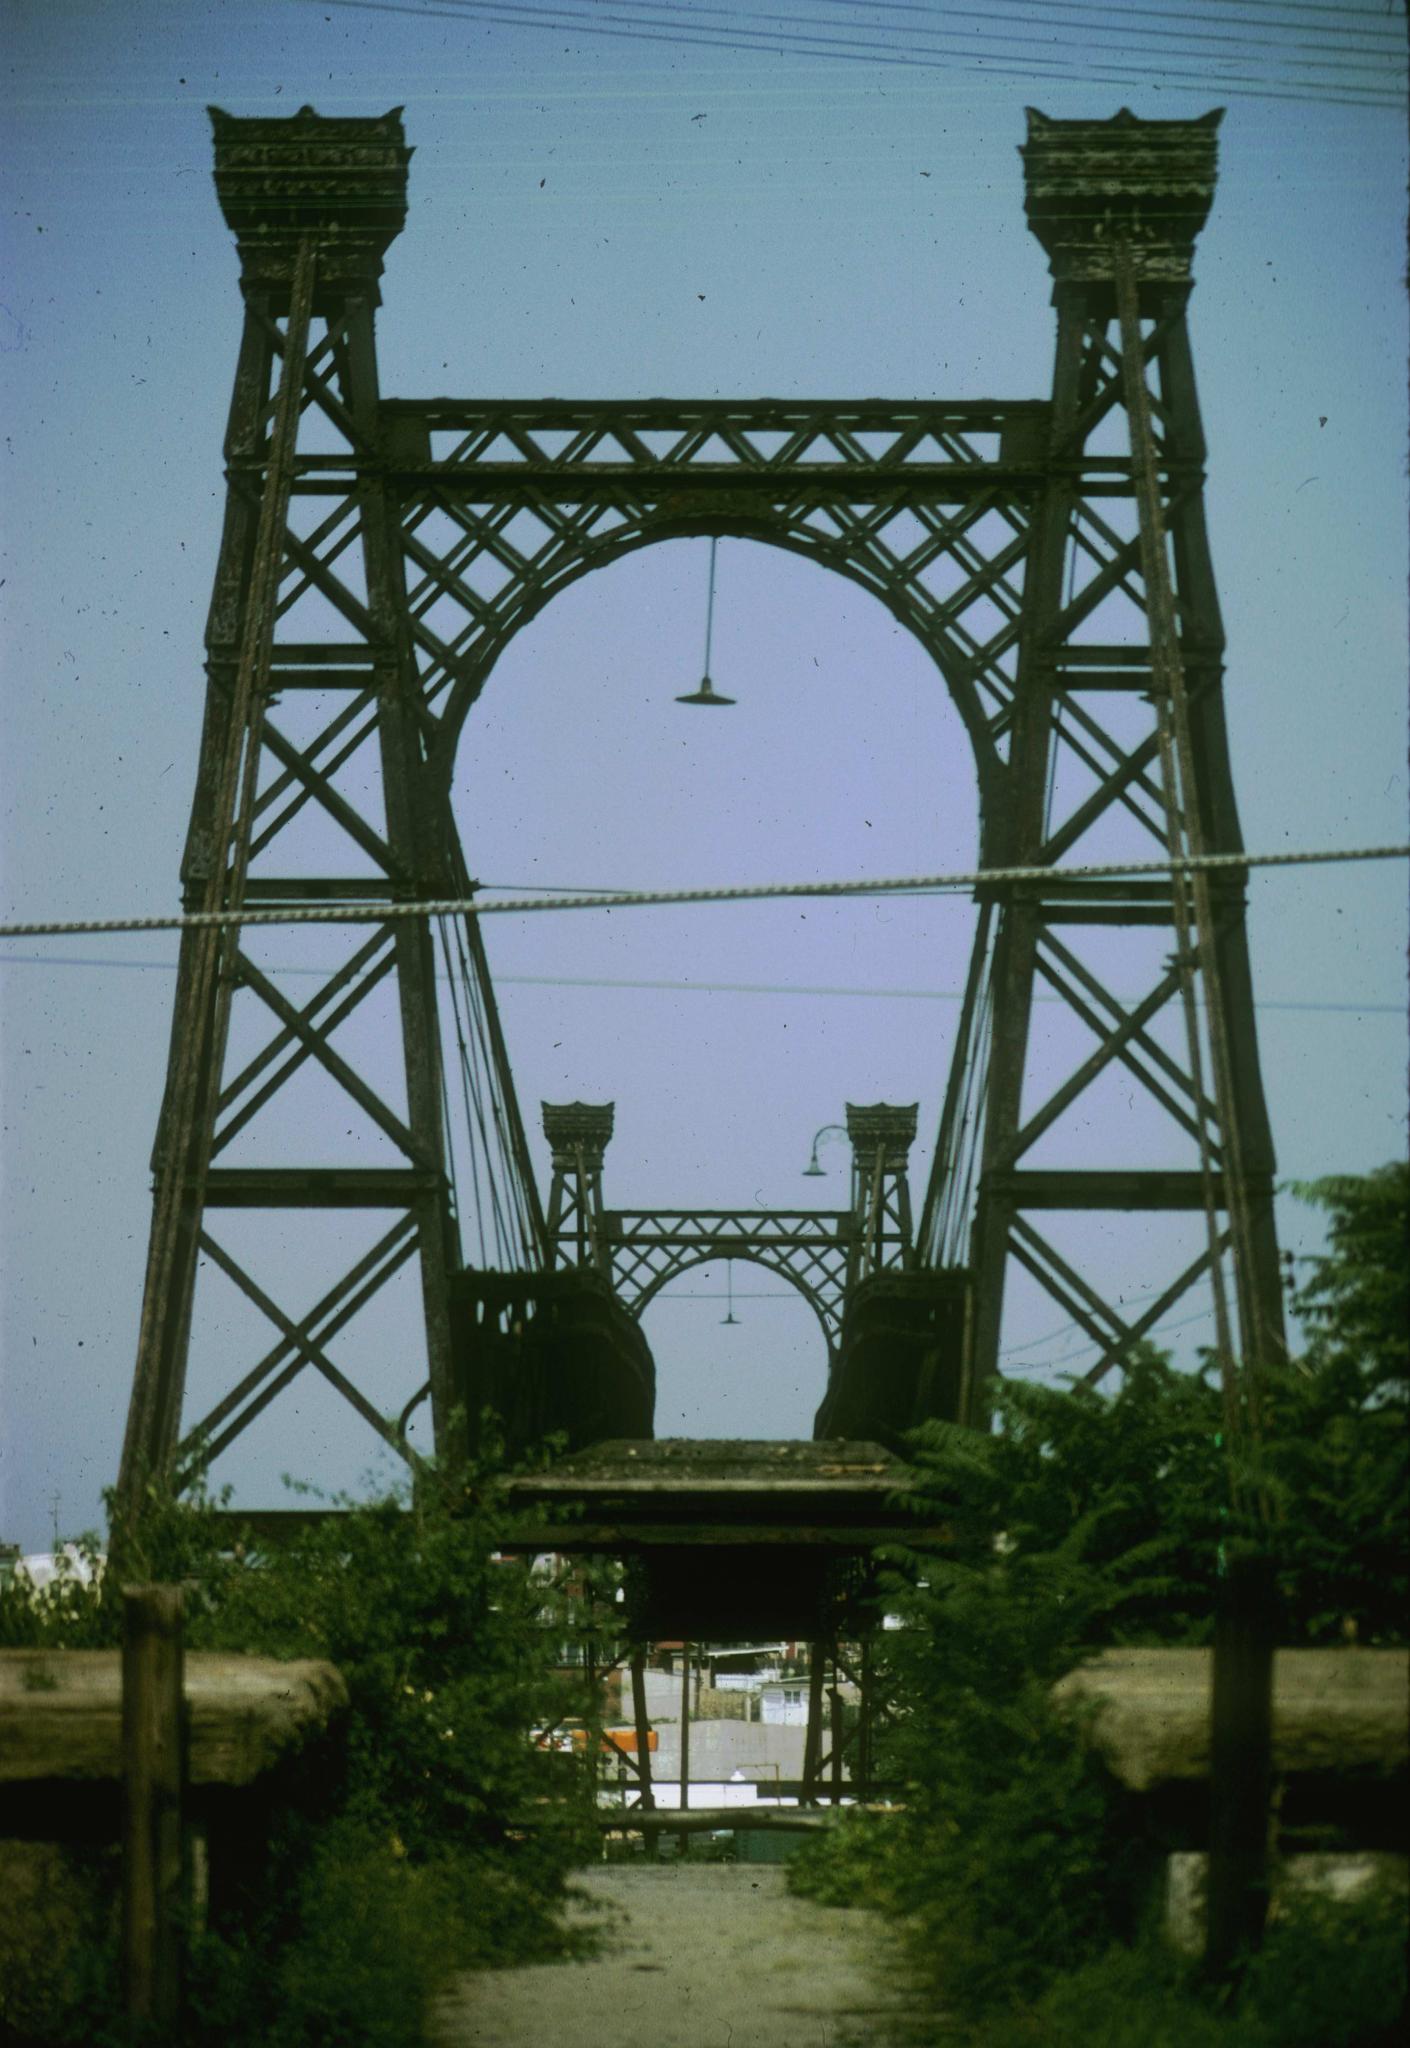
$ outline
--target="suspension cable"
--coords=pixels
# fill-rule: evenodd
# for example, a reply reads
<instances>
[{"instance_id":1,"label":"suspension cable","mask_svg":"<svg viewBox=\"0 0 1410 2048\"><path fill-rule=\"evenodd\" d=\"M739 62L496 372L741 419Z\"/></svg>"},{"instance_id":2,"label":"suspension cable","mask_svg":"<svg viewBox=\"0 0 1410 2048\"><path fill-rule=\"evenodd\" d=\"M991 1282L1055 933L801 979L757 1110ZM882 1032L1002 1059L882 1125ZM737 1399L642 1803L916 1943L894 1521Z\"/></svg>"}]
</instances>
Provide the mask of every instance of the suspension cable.
<instances>
[{"instance_id":1,"label":"suspension cable","mask_svg":"<svg viewBox=\"0 0 1410 2048\"><path fill-rule=\"evenodd\" d=\"M209 928L374 923L443 916L480 919L489 916L602 909L651 908L721 903L941 894L1021 883L1161 878L1170 876L1395 860L1410 859L1410 842L1357 847L1205 854L1140 861L1131 860L1068 866L1054 865L1003 866L897 877L855 878L513 897L490 902L471 895L432 899L382 900L252 909L233 907L208 911L99 919L11 921L0 923L0 939L200 930Z\"/></svg>"}]
</instances>

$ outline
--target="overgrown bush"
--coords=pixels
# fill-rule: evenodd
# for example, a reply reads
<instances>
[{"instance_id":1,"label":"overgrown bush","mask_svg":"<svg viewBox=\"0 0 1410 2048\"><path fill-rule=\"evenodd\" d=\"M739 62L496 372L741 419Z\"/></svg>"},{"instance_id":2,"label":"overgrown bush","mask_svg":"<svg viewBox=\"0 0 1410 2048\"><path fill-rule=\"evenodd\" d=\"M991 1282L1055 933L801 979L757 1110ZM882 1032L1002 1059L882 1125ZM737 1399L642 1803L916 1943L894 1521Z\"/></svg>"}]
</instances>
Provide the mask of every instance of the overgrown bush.
<instances>
[{"instance_id":1,"label":"overgrown bush","mask_svg":"<svg viewBox=\"0 0 1410 2048\"><path fill-rule=\"evenodd\" d=\"M426 2000L452 1970L555 1952L565 1942L557 1912L567 1875L589 1844L586 1774L551 1771L528 1731L585 1705L554 1670L558 1642L553 1589L496 1555L508 1532L487 1496L448 1499L429 1481L412 1503L393 1498L309 1525L281 1550L236 1541L209 1502L179 1507L154 1501L130 1538L125 1575L185 1582L187 1647L332 1660L346 1679L351 1706L336 1739L288 1774L290 1796L240 1903L192 1945L189 2038L243 2048L396 2048L419 2041ZM119 1641L120 1601L113 1575L85 1588L71 1576L36 1596L17 1586L0 1595L0 1643L89 1648ZM75 1956L66 1995L29 2034L31 2041L98 2048L128 2039L117 2016L116 1958L109 1944L89 1942Z\"/></svg>"},{"instance_id":2,"label":"overgrown bush","mask_svg":"<svg viewBox=\"0 0 1410 2048\"><path fill-rule=\"evenodd\" d=\"M985 2048L1390 2048L1404 2038L1406 1987L1406 1900L1390 1887L1353 1902L1301 1901L1274 1920L1262 1950L1251 1960L1236 2002L1214 1997L1190 1971L1150 1948L1113 1947L1079 1968L1057 1977L1039 2000L1026 2010L988 2015L981 2036Z\"/></svg>"},{"instance_id":3,"label":"overgrown bush","mask_svg":"<svg viewBox=\"0 0 1410 2048\"><path fill-rule=\"evenodd\" d=\"M1407 1169L1307 1190L1331 1211L1331 1247L1297 1298L1309 1341L1303 1359L1264 1373L1265 1440L1231 1464L1219 1389L1209 1374L1179 1372L1152 1350L1133 1360L1115 1392L1003 1384L989 1435L931 1423L913 1438L916 1505L928 1524L948 1526L943 1550L897 1557L889 1603L907 1626L883 1638L899 1712L886 1739L885 1769L907 1785L904 1814L857 1820L811 1841L789 1865L790 1883L817 1898L876 1903L906 1915L915 1966L934 2003L985 2041L1045 2041L1108 2038L1078 2016L1108 2003L1113 2048L1136 2036L1119 2011L1126 1986L1153 1964L1112 1945L1134 1941L1143 1845L1136 1808L1090 1753L1077 1714L1053 1705L1052 1683L1094 1650L1117 1644L1209 1642L1221 1573L1232 1554L1259 1551L1274 1567L1282 1642L1405 1644L1407 1617ZM1352 1922L1329 1919L1308 1949L1311 1972L1352 1999L1345 2042L1375 2041L1377 2000L1396 2002L1382 1944L1352 1938ZM1293 1955L1294 1937L1279 1932L1243 1985L1239 2039L1290 2047L1319 2037L1274 2030L1272 1957ZM1186 2032L1154 2027L1146 2000L1141 2042L1229 2040L1230 2017L1199 2004ZM1273 1514L1256 1521L1243 1505L1261 1491ZM1286 2018L1294 2029L1317 2002L1308 1994Z\"/></svg>"}]
</instances>

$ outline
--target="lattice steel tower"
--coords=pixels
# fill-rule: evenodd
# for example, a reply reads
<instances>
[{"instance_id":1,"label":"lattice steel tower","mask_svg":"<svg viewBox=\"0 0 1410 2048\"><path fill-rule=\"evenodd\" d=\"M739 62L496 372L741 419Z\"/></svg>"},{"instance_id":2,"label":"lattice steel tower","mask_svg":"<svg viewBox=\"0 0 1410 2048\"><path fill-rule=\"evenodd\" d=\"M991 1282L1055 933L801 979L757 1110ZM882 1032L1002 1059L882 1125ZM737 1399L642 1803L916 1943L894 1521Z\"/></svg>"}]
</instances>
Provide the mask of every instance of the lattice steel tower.
<instances>
[{"instance_id":1,"label":"lattice steel tower","mask_svg":"<svg viewBox=\"0 0 1410 2048\"><path fill-rule=\"evenodd\" d=\"M368 922L319 934L342 953L297 1003L282 990L254 935L201 929L184 935L155 1172L154 1218L122 1484L191 1479L305 1369L321 1375L395 1446L385 1389L355 1385L333 1351L342 1330L408 1261L420 1268L428 1388L438 1445L447 1446L453 1403L447 1279L463 1256L447 1161L444 1039L435 949L465 1000L447 1021L485 1093L480 1262L543 1268L552 1258L475 920L379 919L377 906L469 891L448 796L463 721L508 640L560 587L638 545L684 535L740 534L803 553L870 589L931 653L976 753L983 866L1030 866L1033 880L985 887L933 1174L913 1240L916 1267L969 1267L974 1287L968 1406L977 1419L997 1361L1005 1277L1016 1261L1098 1345L1097 1377L1231 1253L1241 1336L1221 1314L1221 1342L1264 1357L1282 1345L1270 1141L1259 1078L1240 875L1117 882L1045 875L1059 865L1240 849L1221 697L1223 640L1202 511L1203 445L1186 322L1192 251L1213 195L1217 114L1192 122L1030 120L1025 160L1029 222L1052 260L1058 353L1048 401L394 401L379 394L373 326L383 254L403 224L408 160L400 119L325 120L307 109L283 121L214 117L217 193L240 250L245 317L227 439L228 504L207 634L207 712L182 880L191 909L366 905ZM1165 1211L1205 1218L1203 1247L1153 1280L1139 1317L1034 1219L1062 1210L1085 1219ZM343 1269L311 1306L290 1311L217 1234L221 1212L317 1212L346 1225ZM221 1269L273 1327L258 1358L218 1362L222 1389L201 1417L183 1418L193 1299L201 1259ZM1115 1128L1086 1129L1063 1163L1034 1164L1080 1118L1085 1090L1118 1067L1167 1117L1185 1163L1167 1170L1122 1161ZM315 1071L377 1136L378 1164L331 1164L324 1137L280 1122L285 1087ZM1037 1086L1032 1004L1039 981L1091 1034L1091 1051L1056 1085ZM1166 955L1138 1004L1114 996L1091 951L1114 928L1161 939ZM397 996L392 1030L333 1039L385 982Z\"/></svg>"}]
</instances>

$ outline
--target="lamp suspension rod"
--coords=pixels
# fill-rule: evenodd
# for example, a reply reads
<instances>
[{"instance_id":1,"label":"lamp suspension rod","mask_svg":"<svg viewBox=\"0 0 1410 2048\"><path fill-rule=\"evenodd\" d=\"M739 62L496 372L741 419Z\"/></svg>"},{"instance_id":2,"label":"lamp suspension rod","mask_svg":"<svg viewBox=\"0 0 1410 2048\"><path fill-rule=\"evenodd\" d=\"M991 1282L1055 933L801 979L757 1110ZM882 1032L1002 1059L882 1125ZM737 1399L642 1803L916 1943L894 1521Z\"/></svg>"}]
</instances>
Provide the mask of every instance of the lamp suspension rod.
<instances>
[{"instance_id":1,"label":"lamp suspension rod","mask_svg":"<svg viewBox=\"0 0 1410 2048\"><path fill-rule=\"evenodd\" d=\"M710 675L716 579L716 564L718 536L711 536L710 549L704 662L704 673L706 677Z\"/></svg>"}]
</instances>

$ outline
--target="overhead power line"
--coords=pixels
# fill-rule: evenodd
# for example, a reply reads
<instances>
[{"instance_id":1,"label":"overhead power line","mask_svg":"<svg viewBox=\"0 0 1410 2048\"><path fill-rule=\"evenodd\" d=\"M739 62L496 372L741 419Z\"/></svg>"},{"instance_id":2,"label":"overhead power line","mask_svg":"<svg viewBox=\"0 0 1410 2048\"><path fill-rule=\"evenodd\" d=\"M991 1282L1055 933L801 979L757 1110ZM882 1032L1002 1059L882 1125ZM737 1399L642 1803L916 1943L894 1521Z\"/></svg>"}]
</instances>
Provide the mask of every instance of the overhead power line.
<instances>
[{"instance_id":1,"label":"overhead power line","mask_svg":"<svg viewBox=\"0 0 1410 2048\"><path fill-rule=\"evenodd\" d=\"M1256 48L1282 52L1287 63L1303 61L1288 52L1306 52L1313 67L1324 57L1331 68L1384 69L1391 50L1399 45L1393 32L1378 42L1353 44L1318 39L1295 28L1292 40L1265 33L1277 24L1219 16L1233 27L1248 27L1266 32L1251 36L1231 33L1229 28L1203 30L1189 26L1189 16L1122 8L1107 10L1141 22L1177 21L1176 27L1121 27L1116 33L1163 42L1211 44L1234 49ZM980 40L1032 50L1034 32L1057 41L1065 37L1073 51L1085 51L1091 44L1093 30L1110 35L1111 24L1042 19L1053 0L1041 0L1039 19L1028 9L946 9L943 16L928 8L911 8L906 11L947 23L980 23ZM793 36L817 27L828 31L837 25L836 17L724 7L699 8L689 0L616 0L628 13L649 21L663 15L688 16L693 24L709 14L724 23L769 24L769 28L743 27L725 32L766 39L780 26ZM977 39L973 28L896 26L870 22L858 24L864 30L889 36L912 35L940 45ZM1025 35L1012 35L992 27L999 22L1026 29ZM486 5L486 0L449 0L454 7ZM850 0L810 0L810 4L850 5ZM488 0L488 4L506 5L517 11L518 0ZM1137 49L1132 55L1157 56L1161 52ZM1074 0L1070 11L1093 12ZM828 35L817 40L837 43L838 38Z\"/></svg>"},{"instance_id":2,"label":"overhead power line","mask_svg":"<svg viewBox=\"0 0 1410 2048\"><path fill-rule=\"evenodd\" d=\"M1126 23L1175 22L1180 27L1169 30L1122 27L1121 33L1169 35L1197 40L1224 39L1223 30L1244 26L1267 30L1285 26L1298 33L1334 37L1349 35L1378 39L1382 45L1396 46L1404 40L1395 26L1387 26L1404 18L1378 10L1299 5L1293 0L1233 0L1233 5L1260 8L1279 16L1294 13L1330 15L1333 19L1299 24L1227 11L1221 0L1215 0L1210 12L1200 12L1192 5L1181 8L1129 6L1100 0L1017 0L1025 11L1020 15L998 10L988 13L922 4L920 0L810 0L810 4L854 11L859 4L871 12L897 13L936 20L971 19L1029 19L1051 15L1080 15L1098 29L1113 16ZM1366 21L1366 26L1344 27L1340 25L1349 15ZM1217 34L1208 36L1193 25L1206 22ZM729 10L701 9L704 13Z\"/></svg>"},{"instance_id":3,"label":"overhead power line","mask_svg":"<svg viewBox=\"0 0 1410 2048\"><path fill-rule=\"evenodd\" d=\"M574 988L631 992L902 1001L961 1002L963 989L864 986L841 984L766 983L656 977L510 973L495 973L494 987ZM180 965L178 959L131 959L34 953L0 956L0 966L70 967L90 970L175 973ZM1335 1001L1255 997L1255 1007L1262 1012L1405 1016L1404 1003L1347 1000ZM329 966L263 963L261 971L272 978L321 978L336 970ZM1032 1001L1067 1008L1065 997L1035 992ZM1119 1001L1135 1003L1140 996L1113 991ZM435 979L446 983L451 977L439 971Z\"/></svg>"},{"instance_id":4,"label":"overhead power line","mask_svg":"<svg viewBox=\"0 0 1410 2048\"><path fill-rule=\"evenodd\" d=\"M929 28L868 21L855 25L869 34L922 36L927 42L944 44L976 39L974 29L951 26L956 22L980 24L982 40L1030 49L1035 31L1046 37L1075 39L1076 48L1086 48L1095 30L1099 36L1112 34L1111 22L1072 21L1063 17L1076 11L1089 18L1094 9L1071 0L1054 21L1046 18L1054 0L1021 0L1019 9L946 9L942 15L930 8L910 7L905 12L947 25ZM1124 16L1128 22L1175 22L1179 26L1123 26L1115 33L1184 44L1198 43L1322 54L1336 52L1383 61L1398 44L1394 32L1381 31L1381 42L1325 41L1326 31L1292 25L1293 39L1266 34L1279 24L1233 16L1193 17L1227 24L1206 30L1189 26L1191 17L1161 10L1114 8L1099 11ZM694 33L711 33L721 24L720 32L760 38L770 38L778 28L814 41L806 32L814 28L830 31L840 25L836 16L820 16L801 11L779 13L758 8L700 7L691 0L615 0L614 10L594 9L606 22L637 18L661 27L661 16L686 16ZM488 5L515 15L545 12L520 0L442 0L442 4L474 12ZM1022 27L1028 34L1015 36L992 30L996 22ZM815 4L851 6L851 0L809 0ZM1252 37L1230 32L1243 26L1264 32ZM836 43L844 40L829 34L816 40Z\"/></svg>"},{"instance_id":5,"label":"overhead power line","mask_svg":"<svg viewBox=\"0 0 1410 2048\"><path fill-rule=\"evenodd\" d=\"M0 939L109 933L394 922L402 919L657 907L797 899L827 899L970 890L1001 885L1154 877L1201 872L1240 872L1255 868L1280 868L1410 858L1410 844L1360 848L1190 855L1179 860L1132 861L1078 866L1010 866L934 875L867 879L843 879L513 898L489 903L470 895L441 899L231 909L109 919L21 921L0 923Z\"/></svg>"},{"instance_id":6,"label":"overhead power line","mask_svg":"<svg viewBox=\"0 0 1410 2048\"><path fill-rule=\"evenodd\" d=\"M1116 48L1072 64L1053 57L1030 55L1020 62L1009 45L1031 48L1031 37L996 37L976 29L967 45L943 52L810 30L732 28L714 33L645 12L586 14L569 9L515 5L512 0L444 0L442 5L417 5L408 0L317 0L317 4L433 20L461 20L634 41L784 55L794 53L817 58L948 72L958 70L1039 82L1147 85L1189 88L1232 96L1398 110L1404 99L1394 88L1345 80L1283 79L1272 73L1232 72L1213 62L1205 71L1176 71L1163 66L1142 66Z\"/></svg>"}]
</instances>

